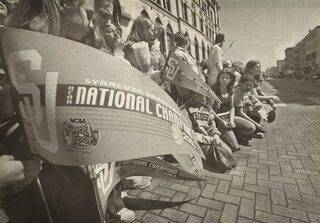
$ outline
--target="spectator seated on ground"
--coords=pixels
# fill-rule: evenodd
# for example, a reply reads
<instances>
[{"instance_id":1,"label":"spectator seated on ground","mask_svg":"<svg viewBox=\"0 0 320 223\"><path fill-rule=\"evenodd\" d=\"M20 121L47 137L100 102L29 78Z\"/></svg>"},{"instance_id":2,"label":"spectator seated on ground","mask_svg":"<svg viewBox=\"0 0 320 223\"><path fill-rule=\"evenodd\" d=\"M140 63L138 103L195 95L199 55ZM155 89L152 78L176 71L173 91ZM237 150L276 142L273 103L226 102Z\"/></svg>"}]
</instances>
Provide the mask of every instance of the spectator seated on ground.
<instances>
[{"instance_id":1,"label":"spectator seated on ground","mask_svg":"<svg viewBox=\"0 0 320 223\"><path fill-rule=\"evenodd\" d=\"M263 138L264 136L263 131L264 133L264 128L257 122L248 116L245 110L246 106L246 104L250 103L252 104L249 97L250 97L250 92L252 89L255 83L254 78L250 75L243 75L241 78L239 85L235 88L234 92L235 96L234 104L235 108L235 114L240 117L241 117L247 121L245 126L246 132L239 132L237 128L234 131L238 139L244 138L253 137Z\"/></svg>"},{"instance_id":2,"label":"spectator seated on ground","mask_svg":"<svg viewBox=\"0 0 320 223\"><path fill-rule=\"evenodd\" d=\"M244 73L246 75L250 75L254 77L255 83L254 81L254 86L251 90L251 94L256 96L258 100L262 101L266 101L272 105L274 104L273 100L278 101L280 100L279 97L275 96L267 95L262 91L261 87L262 79L260 69L261 69L260 64L260 62L255 60L250 60L246 65Z\"/></svg>"},{"instance_id":3,"label":"spectator seated on ground","mask_svg":"<svg viewBox=\"0 0 320 223\"><path fill-rule=\"evenodd\" d=\"M191 120L195 136L201 147L201 148L205 155L206 159L205 163L211 166L214 171L225 171L229 170L234 167L236 163L232 156L232 151L224 141L220 139L220 133L216 126L214 115L210 111L206 103L206 98L202 95L187 89L180 90L183 87L177 87L177 89L180 94L180 100L183 104ZM216 148L224 154L225 163L219 163L219 158L217 158L217 153Z\"/></svg>"},{"instance_id":4,"label":"spectator seated on ground","mask_svg":"<svg viewBox=\"0 0 320 223\"><path fill-rule=\"evenodd\" d=\"M222 138L231 149L233 152L240 149L236 138L233 131L237 126L240 128L241 124L246 121L239 117L235 117L234 102L234 95L233 88L235 80L235 77L232 72L228 69L224 69L217 75L217 80L213 86L212 89L216 94L219 98L222 103L214 102L213 107L214 111L216 112L215 116L217 121L217 126L220 132Z\"/></svg>"},{"instance_id":5,"label":"spectator seated on ground","mask_svg":"<svg viewBox=\"0 0 320 223\"><path fill-rule=\"evenodd\" d=\"M245 103L245 112L253 119L260 123L260 120L267 121L268 119L268 115L266 110L264 107L262 102L257 99L254 95L249 95L248 101L246 102Z\"/></svg>"}]
</instances>

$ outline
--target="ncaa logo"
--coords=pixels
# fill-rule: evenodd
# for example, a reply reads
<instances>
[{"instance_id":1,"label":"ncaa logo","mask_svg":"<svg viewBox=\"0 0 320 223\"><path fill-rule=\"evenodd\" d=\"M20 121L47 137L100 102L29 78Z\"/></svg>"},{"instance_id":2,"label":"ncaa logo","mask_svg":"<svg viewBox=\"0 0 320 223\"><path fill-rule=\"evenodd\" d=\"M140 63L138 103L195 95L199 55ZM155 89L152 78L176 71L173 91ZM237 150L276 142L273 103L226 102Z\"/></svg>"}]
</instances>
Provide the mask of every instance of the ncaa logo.
<instances>
[{"instance_id":1,"label":"ncaa logo","mask_svg":"<svg viewBox=\"0 0 320 223\"><path fill-rule=\"evenodd\" d=\"M64 141L66 145L72 147L70 148L84 149L88 149L92 147L93 146L97 145L100 135L99 131L98 130L94 130L91 123L87 122L86 119L82 118L72 118L68 120L63 124L63 133Z\"/></svg>"}]
</instances>

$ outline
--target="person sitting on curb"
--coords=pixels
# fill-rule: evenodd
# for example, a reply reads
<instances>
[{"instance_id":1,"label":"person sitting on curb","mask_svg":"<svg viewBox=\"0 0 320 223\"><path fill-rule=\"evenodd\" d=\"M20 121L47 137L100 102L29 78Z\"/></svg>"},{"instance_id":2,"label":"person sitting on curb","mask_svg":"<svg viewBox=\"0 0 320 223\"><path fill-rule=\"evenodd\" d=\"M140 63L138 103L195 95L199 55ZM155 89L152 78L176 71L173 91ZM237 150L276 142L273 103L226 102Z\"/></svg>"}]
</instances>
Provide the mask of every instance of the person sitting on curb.
<instances>
[{"instance_id":1,"label":"person sitting on curb","mask_svg":"<svg viewBox=\"0 0 320 223\"><path fill-rule=\"evenodd\" d=\"M206 158L205 164L210 166L213 171L222 172L228 171L236 166L236 162L232 156L232 151L229 147L220 137L221 133L219 131L216 127L214 116L211 111L211 109L207 104L206 98L200 94L184 88L182 92L181 89L183 87L177 87L177 89L180 94L180 99L183 104L181 107L185 108L191 121L195 136ZM224 154L224 161L220 162L222 161L217 156L217 148Z\"/></svg>"},{"instance_id":2,"label":"person sitting on curb","mask_svg":"<svg viewBox=\"0 0 320 223\"><path fill-rule=\"evenodd\" d=\"M263 131L264 133L265 131L262 125L255 121L246 114L245 108L247 103L251 103L250 98L250 92L252 89L255 83L254 78L250 75L245 75L241 77L240 81L239 86L235 88L234 92L235 98L234 102L235 110L235 114L240 117L248 121L244 129L236 128L234 131L239 140L240 139L249 137L253 137L262 138L264 137Z\"/></svg>"},{"instance_id":3,"label":"person sitting on curb","mask_svg":"<svg viewBox=\"0 0 320 223\"><path fill-rule=\"evenodd\" d=\"M279 97L270 95L266 95L262 90L261 88L261 84L262 80L260 72L261 69L260 62L256 60L250 60L246 65L244 73L244 75L250 75L254 77L255 81L254 86L251 90L251 94L256 96L258 100L263 101L265 101L271 105L275 104L274 103L273 101L278 101L280 100Z\"/></svg>"}]
</instances>

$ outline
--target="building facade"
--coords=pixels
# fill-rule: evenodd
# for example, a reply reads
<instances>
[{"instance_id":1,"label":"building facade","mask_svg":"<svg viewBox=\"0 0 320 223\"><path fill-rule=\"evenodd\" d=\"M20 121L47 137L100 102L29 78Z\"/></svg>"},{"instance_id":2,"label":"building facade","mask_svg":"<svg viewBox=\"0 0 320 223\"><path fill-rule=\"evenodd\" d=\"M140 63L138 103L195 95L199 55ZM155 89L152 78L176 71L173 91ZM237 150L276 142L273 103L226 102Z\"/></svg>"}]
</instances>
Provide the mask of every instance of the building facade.
<instances>
[{"instance_id":1,"label":"building facade","mask_svg":"<svg viewBox=\"0 0 320 223\"><path fill-rule=\"evenodd\" d=\"M300 45L302 46L301 64L305 66L310 66L314 72L320 68L320 26L316 26L313 30L310 30L308 34L300 41Z\"/></svg>"},{"instance_id":2,"label":"building facade","mask_svg":"<svg viewBox=\"0 0 320 223\"><path fill-rule=\"evenodd\" d=\"M313 30L309 30L309 33L299 42L293 47L290 47L285 50L285 65L284 67L285 71L292 69L295 74L299 76L302 72L305 67L310 67L313 73L320 73L320 26L316 26Z\"/></svg>"},{"instance_id":3,"label":"building facade","mask_svg":"<svg viewBox=\"0 0 320 223\"><path fill-rule=\"evenodd\" d=\"M150 18L154 23L156 27L161 27L164 29L164 33L160 39L161 44L160 47L162 52L167 55L173 46L173 34L180 31L189 36L190 40L190 47L189 51L194 58L198 61L208 58L208 53L212 45L213 45L216 34L220 32L220 6L216 0L120 0L122 12L122 19L121 24L123 28L123 33L124 39L129 33L133 22L138 16L142 14Z\"/></svg>"},{"instance_id":4,"label":"building facade","mask_svg":"<svg viewBox=\"0 0 320 223\"><path fill-rule=\"evenodd\" d=\"M294 68L294 47L290 47L285 50L285 57L284 62L285 60L284 67L285 72L290 71L288 70L293 70Z\"/></svg>"},{"instance_id":5,"label":"building facade","mask_svg":"<svg viewBox=\"0 0 320 223\"><path fill-rule=\"evenodd\" d=\"M282 75L284 70L284 65L285 61L283 60L277 60L277 71L279 75Z\"/></svg>"}]
</instances>

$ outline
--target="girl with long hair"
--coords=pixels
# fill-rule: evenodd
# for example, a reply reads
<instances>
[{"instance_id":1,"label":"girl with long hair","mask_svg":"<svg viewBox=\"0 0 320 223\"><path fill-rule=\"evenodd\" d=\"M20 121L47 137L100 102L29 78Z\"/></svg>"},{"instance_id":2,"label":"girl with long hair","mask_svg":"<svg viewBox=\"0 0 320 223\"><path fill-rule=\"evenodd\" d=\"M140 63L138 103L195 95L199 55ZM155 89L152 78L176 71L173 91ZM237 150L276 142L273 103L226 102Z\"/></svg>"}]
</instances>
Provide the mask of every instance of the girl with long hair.
<instances>
[{"instance_id":1,"label":"girl with long hair","mask_svg":"<svg viewBox=\"0 0 320 223\"><path fill-rule=\"evenodd\" d=\"M260 87L262 81L261 72L261 65L259 61L255 60L249 60L245 66L244 75L251 75L255 80L255 84L251 91L251 94L256 96L257 99L261 101L267 101L273 105L273 100L278 101L279 101L279 97L270 95L266 95L261 89L261 85Z\"/></svg>"},{"instance_id":2,"label":"girl with long hair","mask_svg":"<svg viewBox=\"0 0 320 223\"><path fill-rule=\"evenodd\" d=\"M16 7L5 19L3 25L9 27L19 28L29 30L56 35L60 35L60 24L61 16L60 14L62 9L60 5L57 0L22 0Z\"/></svg>"},{"instance_id":3,"label":"girl with long hair","mask_svg":"<svg viewBox=\"0 0 320 223\"><path fill-rule=\"evenodd\" d=\"M231 70L225 69L217 75L217 80L213 86L213 90L219 98L221 100L222 104L215 102L213 107L215 112L217 113L216 118L218 124L217 127L221 133L221 137L225 142L232 150L233 152L240 149L235 135L234 131L238 133L240 136L252 133L254 131L253 127L249 121L239 116L235 116L234 97L234 87L235 77Z\"/></svg>"},{"instance_id":4,"label":"girl with long hair","mask_svg":"<svg viewBox=\"0 0 320 223\"><path fill-rule=\"evenodd\" d=\"M250 92L254 86L255 82L254 78L250 75L242 75L239 84L235 89L234 92L234 104L235 112L236 116L238 116L242 118L242 125L236 125L235 131L234 131L238 138L245 137L254 137L263 138L264 136L263 131L264 133L264 128L257 122L247 115L246 110L247 107L252 105L251 98L253 95L250 94ZM252 134L256 132L256 133L257 134L253 135Z\"/></svg>"},{"instance_id":5,"label":"girl with long hair","mask_svg":"<svg viewBox=\"0 0 320 223\"><path fill-rule=\"evenodd\" d=\"M151 20L145 16L141 15L135 19L132 26L129 34L125 43L124 52L124 57L130 62L132 66L144 73L157 83L161 82L160 78L161 70L155 70L156 67L160 67L161 58L160 43L157 37L160 34L154 32L154 26Z\"/></svg>"}]
</instances>

